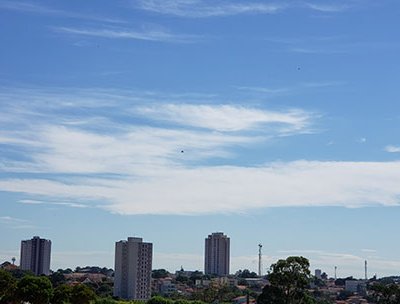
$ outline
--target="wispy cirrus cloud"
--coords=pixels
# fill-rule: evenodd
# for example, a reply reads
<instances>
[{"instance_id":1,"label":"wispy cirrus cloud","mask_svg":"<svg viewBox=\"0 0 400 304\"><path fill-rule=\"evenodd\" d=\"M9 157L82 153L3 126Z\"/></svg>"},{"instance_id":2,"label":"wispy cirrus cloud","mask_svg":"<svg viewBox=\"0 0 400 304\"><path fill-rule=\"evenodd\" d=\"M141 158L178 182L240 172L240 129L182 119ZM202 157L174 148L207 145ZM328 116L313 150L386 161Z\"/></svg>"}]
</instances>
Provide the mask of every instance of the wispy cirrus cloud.
<instances>
[{"instance_id":1,"label":"wispy cirrus cloud","mask_svg":"<svg viewBox=\"0 0 400 304\"><path fill-rule=\"evenodd\" d=\"M298 162L267 164L254 167L229 166L197 167L176 167L168 166L150 167L135 174L127 175L117 178L102 178L98 177L78 178L70 177L64 181L56 181L43 178L27 179L4 179L0 181L0 189L4 191L24 193L28 195L62 199L63 200L95 202L109 211L122 214L196 214L242 212L258 208L299 206L327 206L360 207L373 205L390 206L398 206L400 194L396 183L400 178L400 162L375 163L347 162L322 162L298 161Z\"/></svg>"},{"instance_id":2,"label":"wispy cirrus cloud","mask_svg":"<svg viewBox=\"0 0 400 304\"><path fill-rule=\"evenodd\" d=\"M276 95L283 95L294 94L306 90L316 90L325 88L336 87L345 85L345 83L340 81L326 81L324 82L306 82L284 87L271 87L249 86L235 86L238 90L256 93L273 96Z\"/></svg>"},{"instance_id":3,"label":"wispy cirrus cloud","mask_svg":"<svg viewBox=\"0 0 400 304\"><path fill-rule=\"evenodd\" d=\"M384 148L384 149L386 152L393 153L400 153L400 146L389 145Z\"/></svg>"},{"instance_id":4,"label":"wispy cirrus cloud","mask_svg":"<svg viewBox=\"0 0 400 304\"><path fill-rule=\"evenodd\" d=\"M316 3L307 2L306 1L305 6L313 10L328 13L340 12L348 9L352 7L351 4L350 6L351 1L348 1L348 3L340 3L340 1L336 1L336 2L327 3L315 2Z\"/></svg>"},{"instance_id":5,"label":"wispy cirrus cloud","mask_svg":"<svg viewBox=\"0 0 400 304\"><path fill-rule=\"evenodd\" d=\"M89 206L85 204L75 203L71 202L53 201L47 201L29 200L21 200L18 202L22 204L33 205L52 205L65 206L75 208L88 208Z\"/></svg>"},{"instance_id":6,"label":"wispy cirrus cloud","mask_svg":"<svg viewBox=\"0 0 400 304\"><path fill-rule=\"evenodd\" d=\"M123 214L193 214L241 212L259 208L290 206L329 206L360 207L374 205L399 206L400 162L305 161L273 162L250 165L235 162L236 157L258 148L259 144L281 136L303 134L309 131L318 118L318 114L300 109L273 109L219 103L217 98L211 103L184 103L186 98L197 94L173 94L166 97L159 93L110 90L64 90L4 89L0 95L1 112L5 115L0 120L0 144L14 150L12 155L3 154L0 164L3 173L14 173L13 177L3 176L0 180L0 191L23 193L25 203L46 202L58 202L71 207L79 207L74 204L103 208L111 212ZM164 102L174 96L177 102ZM20 172L32 174L18 176Z\"/></svg>"},{"instance_id":7,"label":"wispy cirrus cloud","mask_svg":"<svg viewBox=\"0 0 400 304\"><path fill-rule=\"evenodd\" d=\"M330 1L326 2L316 1L271 1L267 2L255 1L228 1L218 0L214 1L208 0L149 0L134 1L133 6L138 9L160 14L171 15L179 17L192 18L222 17L246 14L273 14L290 9L307 9L314 11L325 13L335 13L347 10L357 5L357 1Z\"/></svg>"},{"instance_id":8,"label":"wispy cirrus cloud","mask_svg":"<svg viewBox=\"0 0 400 304\"><path fill-rule=\"evenodd\" d=\"M0 216L0 224L2 224L9 227L9 228L16 229L27 229L36 228L31 222L25 219L18 218L9 216Z\"/></svg>"},{"instance_id":9,"label":"wispy cirrus cloud","mask_svg":"<svg viewBox=\"0 0 400 304\"><path fill-rule=\"evenodd\" d=\"M274 3L250 2L238 2L234 3L227 1L216 1L182 0L152 0L148 1L140 0L134 3L134 7L151 12L162 14L173 15L181 17L198 18L224 16L228 16L240 14L272 14L286 7L286 4Z\"/></svg>"},{"instance_id":10,"label":"wispy cirrus cloud","mask_svg":"<svg viewBox=\"0 0 400 304\"><path fill-rule=\"evenodd\" d=\"M261 128L266 125L281 125L287 130L306 130L311 120L312 114L299 109L292 109L284 111L271 111L248 108L240 106L224 105L219 105L215 106L209 105L168 104L167 104L165 105L160 105L140 107L135 110L144 115L149 116L155 119L169 121L182 125L190 126L225 132L249 130Z\"/></svg>"},{"instance_id":11,"label":"wispy cirrus cloud","mask_svg":"<svg viewBox=\"0 0 400 304\"><path fill-rule=\"evenodd\" d=\"M97 16L91 13L84 13L72 12L53 8L41 5L36 2L30 2L26 1L22 2L20 1L16 1L0 0L0 9L26 13L45 15L61 17L86 20L93 21L98 21L110 23L126 23L123 20L115 18L110 18L103 16Z\"/></svg>"},{"instance_id":12,"label":"wispy cirrus cloud","mask_svg":"<svg viewBox=\"0 0 400 304\"><path fill-rule=\"evenodd\" d=\"M97 28L83 28L61 27L56 27L52 29L56 32L67 34L74 35L105 38L110 39L125 39L140 40L158 42L183 43L191 43L200 41L201 37L193 35L176 34L162 30L136 30L116 28L105 28L101 29Z\"/></svg>"}]
</instances>

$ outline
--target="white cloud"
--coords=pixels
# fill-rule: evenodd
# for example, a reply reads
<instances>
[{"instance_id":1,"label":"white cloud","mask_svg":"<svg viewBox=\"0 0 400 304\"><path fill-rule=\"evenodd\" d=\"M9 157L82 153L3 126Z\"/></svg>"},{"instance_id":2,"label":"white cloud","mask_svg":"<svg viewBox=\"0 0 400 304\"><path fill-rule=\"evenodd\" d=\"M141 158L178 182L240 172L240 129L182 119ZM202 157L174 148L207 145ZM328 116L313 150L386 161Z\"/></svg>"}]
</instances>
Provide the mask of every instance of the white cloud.
<instances>
[{"instance_id":1,"label":"white cloud","mask_svg":"<svg viewBox=\"0 0 400 304\"><path fill-rule=\"evenodd\" d=\"M8 216L0 216L0 222L7 223L25 223L28 221L23 219L17 218L16 218Z\"/></svg>"},{"instance_id":2,"label":"white cloud","mask_svg":"<svg viewBox=\"0 0 400 304\"><path fill-rule=\"evenodd\" d=\"M245 2L238 2L234 3L227 1L212 1L206 0L204 1L196 0L138 0L135 6L141 9L156 13L173 15L181 17L198 18L210 17L227 16L242 14L272 14L286 7L286 4L279 3Z\"/></svg>"},{"instance_id":3,"label":"white cloud","mask_svg":"<svg viewBox=\"0 0 400 304\"><path fill-rule=\"evenodd\" d=\"M12 217L10 216L0 216L0 224L2 224L10 228L15 229L31 229L36 228L35 226L30 223L30 221L24 219Z\"/></svg>"},{"instance_id":4,"label":"white cloud","mask_svg":"<svg viewBox=\"0 0 400 304\"><path fill-rule=\"evenodd\" d=\"M310 1L306 2L296 1L277 1L268 3L260 1L235 1L211 0L139 0L134 3L134 7L140 9L151 12L161 14L171 15L179 17L192 18L222 17L246 14L272 14L289 9L305 8L314 11L325 13L337 13L348 9L357 4L353 1L338 1L332 2Z\"/></svg>"},{"instance_id":5,"label":"white cloud","mask_svg":"<svg viewBox=\"0 0 400 304\"><path fill-rule=\"evenodd\" d=\"M46 201L28 200L19 200L21 201L17 201L22 204L33 205L55 205L71 207L76 208L88 208L89 206L85 204L76 203L70 202L52 202Z\"/></svg>"},{"instance_id":6,"label":"white cloud","mask_svg":"<svg viewBox=\"0 0 400 304\"><path fill-rule=\"evenodd\" d=\"M306 6L313 10L328 13L340 12L349 9L350 7L352 7L347 4L336 3L328 4L320 3L314 2L316 3L306 3Z\"/></svg>"},{"instance_id":7,"label":"white cloud","mask_svg":"<svg viewBox=\"0 0 400 304\"><path fill-rule=\"evenodd\" d=\"M113 23L126 23L119 19L112 18L108 18L104 16L95 16L93 13L89 14L84 14L56 9L40 5L34 2L9 1L5 0L0 0L0 9L10 10L18 12L23 12L44 15L58 16L67 18L82 19L86 20L99 21Z\"/></svg>"},{"instance_id":8,"label":"white cloud","mask_svg":"<svg viewBox=\"0 0 400 304\"><path fill-rule=\"evenodd\" d=\"M296 84L291 86L274 88L266 87L237 86L236 88L240 90L249 92L258 93L265 95L280 95L297 94L302 91L307 90L315 90L325 88L340 86L345 84L344 82L336 81L329 81L325 82L307 82Z\"/></svg>"},{"instance_id":9,"label":"white cloud","mask_svg":"<svg viewBox=\"0 0 400 304\"><path fill-rule=\"evenodd\" d=\"M384 150L387 152L392 153L400 153L400 147L398 146L397 146L390 145L386 146Z\"/></svg>"},{"instance_id":10,"label":"white cloud","mask_svg":"<svg viewBox=\"0 0 400 304\"><path fill-rule=\"evenodd\" d=\"M141 40L157 42L189 43L200 41L201 39L199 36L191 35L176 34L162 30L134 30L128 29L106 28L101 29L97 28L83 28L61 27L56 27L53 31L74 35L81 35L86 36L106 38L113 39L124 39Z\"/></svg>"},{"instance_id":11,"label":"white cloud","mask_svg":"<svg viewBox=\"0 0 400 304\"><path fill-rule=\"evenodd\" d=\"M118 179L82 178L75 179L71 178L66 182L38 179L9 179L0 181L0 191L20 192L31 195L58 198L63 200L96 202L107 210L122 214L196 214L234 212L242 212L258 208L292 206L332 206L359 207L371 205L399 206L399 197L398 180L400 180L400 162L375 163L371 162L320 162L299 161L287 163L278 163L255 167L224 166L187 168L183 167L161 166L154 170L143 171L140 180L135 176L128 176Z\"/></svg>"},{"instance_id":12,"label":"white cloud","mask_svg":"<svg viewBox=\"0 0 400 304\"><path fill-rule=\"evenodd\" d=\"M269 124L275 124L282 125L284 130L305 130L310 123L312 114L301 110L294 109L278 112L227 105L207 105L167 104L165 105L156 105L152 107L142 107L137 109L141 114L161 120L171 121L183 125L209 129L219 131L225 132L256 129Z\"/></svg>"},{"instance_id":13,"label":"white cloud","mask_svg":"<svg viewBox=\"0 0 400 304\"><path fill-rule=\"evenodd\" d=\"M197 214L229 212L244 212L258 208L289 206L335 206L358 207L369 205L395 206L399 204L400 191L398 187L400 162L342 162L298 161L261 164L252 166L238 165L235 160L236 147L247 150L272 138L289 134L293 135L307 132L316 118L315 114L301 110L273 110L222 104L155 103L161 97L151 91L147 95L153 98L151 105L142 95L117 91L87 92L68 95L64 91L52 93L30 91L10 92L4 90L0 97L7 120L0 120L0 138L3 144L10 147L24 155L23 159L2 156L1 167L3 172L34 173L31 178L1 178L0 191L25 193L25 203L42 202L56 203L70 207L95 206L120 214ZM228 165L209 164L209 160L222 160ZM57 178L49 177L48 173L58 173ZM67 114L73 109L74 116Z\"/></svg>"}]
</instances>

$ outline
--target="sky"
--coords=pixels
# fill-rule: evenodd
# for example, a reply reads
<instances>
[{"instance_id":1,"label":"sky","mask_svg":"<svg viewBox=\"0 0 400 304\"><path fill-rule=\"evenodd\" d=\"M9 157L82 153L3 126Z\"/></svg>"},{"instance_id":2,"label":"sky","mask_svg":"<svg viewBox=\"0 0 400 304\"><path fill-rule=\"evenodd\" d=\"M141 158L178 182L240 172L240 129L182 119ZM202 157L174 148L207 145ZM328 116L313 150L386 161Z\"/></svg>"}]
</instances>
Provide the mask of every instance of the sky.
<instances>
[{"instance_id":1,"label":"sky","mask_svg":"<svg viewBox=\"0 0 400 304\"><path fill-rule=\"evenodd\" d=\"M153 268L203 270L204 239L212 232L221 231L231 237L231 273L243 268L257 271L258 243L263 244L263 274L278 259L301 254L310 259L311 269L320 268L331 276L336 265L338 276L364 277L364 260L368 260L368 276L400 275L400 246L397 237L400 226L400 107L398 88L400 71L398 30L400 2L393 0L272 0L162 0L32 1L0 0L0 262L16 257L19 263L20 241L37 235L52 240L52 269L91 265L113 267L115 242L131 236L138 236L154 244Z\"/></svg>"}]
</instances>

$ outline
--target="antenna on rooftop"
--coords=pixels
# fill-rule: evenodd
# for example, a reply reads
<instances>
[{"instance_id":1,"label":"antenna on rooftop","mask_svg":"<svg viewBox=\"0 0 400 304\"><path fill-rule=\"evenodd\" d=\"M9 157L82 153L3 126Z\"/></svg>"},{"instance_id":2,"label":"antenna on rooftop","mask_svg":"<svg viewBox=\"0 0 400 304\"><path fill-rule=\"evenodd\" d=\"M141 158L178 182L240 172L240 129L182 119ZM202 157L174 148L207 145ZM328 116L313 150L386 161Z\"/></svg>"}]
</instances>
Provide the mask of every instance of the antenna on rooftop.
<instances>
[{"instance_id":1,"label":"antenna on rooftop","mask_svg":"<svg viewBox=\"0 0 400 304\"><path fill-rule=\"evenodd\" d=\"M259 254L258 269L258 275L261 276L262 276L262 244L260 244L258 245L259 249Z\"/></svg>"}]
</instances>

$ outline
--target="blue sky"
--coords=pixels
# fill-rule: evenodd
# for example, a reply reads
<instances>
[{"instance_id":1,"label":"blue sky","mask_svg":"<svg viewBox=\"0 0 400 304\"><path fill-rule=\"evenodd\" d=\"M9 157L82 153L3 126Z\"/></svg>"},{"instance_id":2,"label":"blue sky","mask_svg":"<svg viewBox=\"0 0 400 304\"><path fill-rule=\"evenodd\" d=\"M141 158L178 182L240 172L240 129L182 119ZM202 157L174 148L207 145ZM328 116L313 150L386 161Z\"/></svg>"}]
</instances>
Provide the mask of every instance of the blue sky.
<instances>
[{"instance_id":1,"label":"blue sky","mask_svg":"<svg viewBox=\"0 0 400 304\"><path fill-rule=\"evenodd\" d=\"M241 268L257 269L256 258L259 242L264 245L264 271L278 258L300 254L309 258L313 268L321 268L332 276L335 264L340 276L363 276L364 259L368 259L371 276L397 275L400 269L400 248L395 239L399 230L400 161L398 82L399 78L398 2L388 0L285 1L155 0L113 1L0 1L0 197L1 261L18 256L20 240L39 235L53 240L52 268L96 265L113 267L114 242L135 235L154 243L154 267L203 269L204 238L211 232L222 231L231 237L231 271Z\"/></svg>"}]
</instances>

